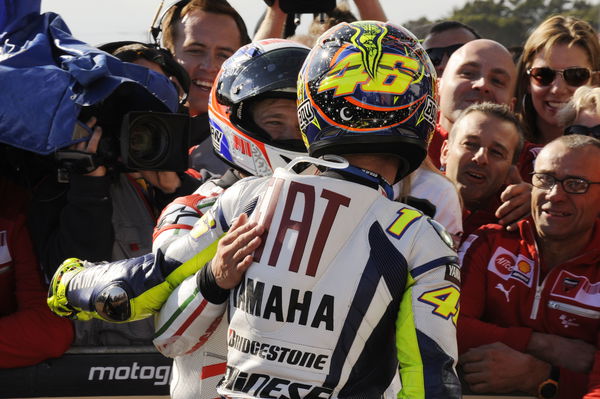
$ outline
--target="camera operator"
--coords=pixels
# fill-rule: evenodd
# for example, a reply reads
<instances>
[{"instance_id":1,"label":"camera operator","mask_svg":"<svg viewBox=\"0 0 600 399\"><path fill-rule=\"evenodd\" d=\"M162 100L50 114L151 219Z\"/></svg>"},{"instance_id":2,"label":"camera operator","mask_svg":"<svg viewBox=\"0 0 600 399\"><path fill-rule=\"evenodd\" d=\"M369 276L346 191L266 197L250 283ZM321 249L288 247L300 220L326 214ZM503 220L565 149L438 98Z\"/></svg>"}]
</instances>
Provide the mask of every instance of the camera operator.
<instances>
[{"instance_id":1,"label":"camera operator","mask_svg":"<svg viewBox=\"0 0 600 399\"><path fill-rule=\"evenodd\" d=\"M180 94L180 104L188 100L191 81L186 71L175 59L169 50L162 48L156 48L152 45L136 42L115 42L102 45L101 49L110 53L123 61L138 64L165 75L176 85ZM142 178L153 187L158 189L153 192L154 200L159 211L176 198L191 193L200 185L200 181L213 175L205 169L187 169L186 173L178 173L170 171L139 170L139 174L136 178ZM187 107L181 106L179 112L188 113Z\"/></svg>"},{"instance_id":2,"label":"camera operator","mask_svg":"<svg viewBox=\"0 0 600 399\"><path fill-rule=\"evenodd\" d=\"M56 268L64 259L75 255L98 261L124 259L151 252L152 246L152 234L156 219L163 206L174 198L192 193L203 181L184 173L177 173L172 171L136 170L125 169L119 162L103 155L107 141L116 135L116 122L108 122L118 111L120 106L107 102L97 109L99 114L88 119L86 125L93 132L89 140L72 145L69 150L92 155L94 165L85 170L71 170L68 175L68 181L58 182L55 174L50 173L36 188L30 216L31 232L46 276L52 276ZM149 320L125 325L112 325L103 322L85 323L76 323L76 336L75 345L115 345L150 344L153 333L153 323ZM167 66L177 63L165 53L137 42L111 51L118 58L141 65L176 80L178 86L187 89L186 75L175 76Z\"/></svg>"}]
</instances>

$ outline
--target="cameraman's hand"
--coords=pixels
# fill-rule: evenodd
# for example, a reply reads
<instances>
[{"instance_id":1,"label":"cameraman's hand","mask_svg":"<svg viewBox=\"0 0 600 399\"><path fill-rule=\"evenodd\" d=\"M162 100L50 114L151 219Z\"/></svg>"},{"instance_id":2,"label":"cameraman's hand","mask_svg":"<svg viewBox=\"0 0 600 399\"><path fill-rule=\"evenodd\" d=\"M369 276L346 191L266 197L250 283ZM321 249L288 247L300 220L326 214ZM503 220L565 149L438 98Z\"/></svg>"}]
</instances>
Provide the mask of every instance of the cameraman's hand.
<instances>
[{"instance_id":1,"label":"cameraman's hand","mask_svg":"<svg viewBox=\"0 0 600 399\"><path fill-rule=\"evenodd\" d=\"M279 9L279 0L263 0L267 7L271 8L275 7L273 8Z\"/></svg>"},{"instance_id":2,"label":"cameraman's hand","mask_svg":"<svg viewBox=\"0 0 600 399\"><path fill-rule=\"evenodd\" d=\"M279 5L279 0L274 0L270 2L265 1L268 6L264 17L253 38L254 41L271 38L282 38L283 34L284 26L287 16L281 9ZM270 6L269 3L273 3Z\"/></svg>"},{"instance_id":3,"label":"cameraman's hand","mask_svg":"<svg viewBox=\"0 0 600 399\"><path fill-rule=\"evenodd\" d=\"M388 19L379 0L353 0L359 12L359 20L366 20L387 21Z\"/></svg>"},{"instance_id":4,"label":"cameraman's hand","mask_svg":"<svg viewBox=\"0 0 600 399\"><path fill-rule=\"evenodd\" d=\"M176 172L168 171L153 171L143 170L139 172L145 180L149 183L156 188L160 190L164 193L169 194L173 193L176 189L180 187L181 181Z\"/></svg>"},{"instance_id":5,"label":"cameraman's hand","mask_svg":"<svg viewBox=\"0 0 600 399\"><path fill-rule=\"evenodd\" d=\"M87 142L81 142L73 145L68 148L74 150L95 154L98 148L99 143L102 136L102 128L99 126L95 126L97 120L94 116L87 121L86 125L91 129L93 129L93 134ZM106 166L101 165L91 172L84 175L85 176L89 176L98 177L106 175Z\"/></svg>"}]
</instances>

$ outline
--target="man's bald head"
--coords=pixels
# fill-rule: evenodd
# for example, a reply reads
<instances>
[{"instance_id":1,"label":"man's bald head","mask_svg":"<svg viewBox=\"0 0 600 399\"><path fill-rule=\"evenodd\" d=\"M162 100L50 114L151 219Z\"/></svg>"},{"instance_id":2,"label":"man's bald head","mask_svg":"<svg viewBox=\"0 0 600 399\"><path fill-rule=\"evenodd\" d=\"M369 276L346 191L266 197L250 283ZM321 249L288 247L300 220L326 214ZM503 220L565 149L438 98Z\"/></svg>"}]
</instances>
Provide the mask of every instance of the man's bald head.
<instances>
[{"instance_id":1,"label":"man's bald head","mask_svg":"<svg viewBox=\"0 0 600 399\"><path fill-rule=\"evenodd\" d=\"M497 41L481 38L479 39L473 40L466 43L455 52L456 57L450 57L454 59L448 62L454 64L458 63L461 58L467 57L472 54L483 54L480 56L489 58L489 54L499 58L491 60L493 61L497 61L502 64L508 64L515 68L514 63L512 60L512 56L509 50Z\"/></svg>"},{"instance_id":2,"label":"man's bald head","mask_svg":"<svg viewBox=\"0 0 600 399\"><path fill-rule=\"evenodd\" d=\"M449 131L461 112L472 104L486 101L499 104L514 105L514 88L516 81L516 68L510 53L504 46L497 42L487 39L478 39L466 43L451 56L440 80L440 122L445 129Z\"/></svg>"}]
</instances>

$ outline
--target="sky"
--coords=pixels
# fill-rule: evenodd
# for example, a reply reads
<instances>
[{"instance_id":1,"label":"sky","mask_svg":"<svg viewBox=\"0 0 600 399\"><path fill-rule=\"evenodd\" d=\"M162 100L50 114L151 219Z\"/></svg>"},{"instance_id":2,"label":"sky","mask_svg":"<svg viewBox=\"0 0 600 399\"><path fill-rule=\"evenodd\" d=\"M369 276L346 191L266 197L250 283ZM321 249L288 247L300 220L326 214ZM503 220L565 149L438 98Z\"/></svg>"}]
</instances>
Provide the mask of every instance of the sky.
<instances>
[{"instance_id":1,"label":"sky","mask_svg":"<svg viewBox=\"0 0 600 399\"><path fill-rule=\"evenodd\" d=\"M113 41L125 40L148 41L148 29L159 5L161 0L42 0L42 12L50 11L60 14L76 38L92 45L97 45ZM453 8L461 7L468 0L420 0L416 1L398 0L380 0L389 20L400 23L426 16L431 20L442 18L451 14ZM253 33L256 23L266 8L264 0L228 0L242 15L247 25L249 32ZM307 26L310 16L306 15L298 32ZM165 0L165 8L175 1ZM349 5L354 6L351 0Z\"/></svg>"}]
</instances>

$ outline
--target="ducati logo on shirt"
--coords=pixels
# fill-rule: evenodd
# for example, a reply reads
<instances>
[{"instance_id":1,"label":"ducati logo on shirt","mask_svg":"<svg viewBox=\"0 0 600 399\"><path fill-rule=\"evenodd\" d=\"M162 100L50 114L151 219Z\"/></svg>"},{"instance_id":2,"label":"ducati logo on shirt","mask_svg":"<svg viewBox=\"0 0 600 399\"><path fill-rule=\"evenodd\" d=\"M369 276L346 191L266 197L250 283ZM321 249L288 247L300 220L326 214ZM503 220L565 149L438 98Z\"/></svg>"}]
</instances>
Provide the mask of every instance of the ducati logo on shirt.
<instances>
[{"instance_id":1,"label":"ducati logo on shirt","mask_svg":"<svg viewBox=\"0 0 600 399\"><path fill-rule=\"evenodd\" d=\"M558 297L575 301L581 304L588 305L598 309L598 296L600 293L600 282L592 284L586 276L581 276L573 274L565 270L562 269L551 291L551 295Z\"/></svg>"},{"instance_id":2,"label":"ducati logo on shirt","mask_svg":"<svg viewBox=\"0 0 600 399\"><path fill-rule=\"evenodd\" d=\"M533 270L533 266L534 262L520 254L517 258L516 264L511 273L511 277L520 281L527 285L528 287L532 287Z\"/></svg>"},{"instance_id":3,"label":"ducati logo on shirt","mask_svg":"<svg viewBox=\"0 0 600 399\"><path fill-rule=\"evenodd\" d=\"M491 259L488 265L488 270L504 280L514 279L530 287L532 286L533 268L534 262L520 254L516 257L510 252L502 247L498 247Z\"/></svg>"},{"instance_id":4,"label":"ducati logo on shirt","mask_svg":"<svg viewBox=\"0 0 600 399\"><path fill-rule=\"evenodd\" d=\"M573 278L569 277L565 277L563 281L562 286L563 292L567 292L570 291L578 286L581 282L580 280Z\"/></svg>"}]
</instances>

